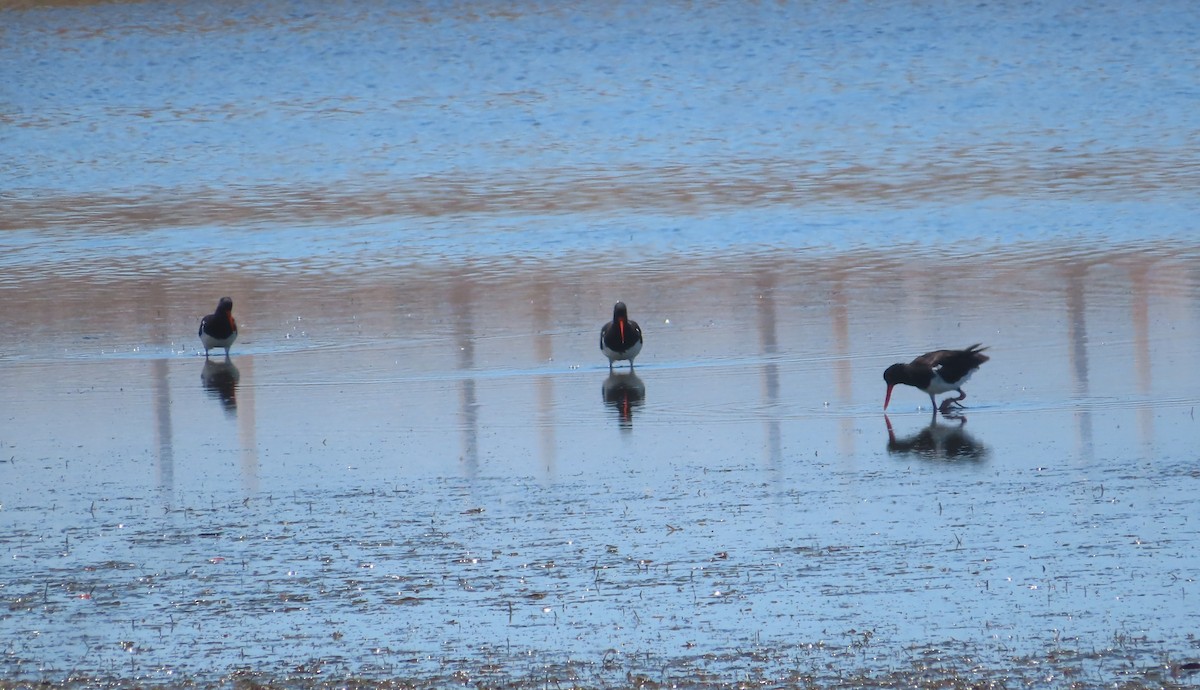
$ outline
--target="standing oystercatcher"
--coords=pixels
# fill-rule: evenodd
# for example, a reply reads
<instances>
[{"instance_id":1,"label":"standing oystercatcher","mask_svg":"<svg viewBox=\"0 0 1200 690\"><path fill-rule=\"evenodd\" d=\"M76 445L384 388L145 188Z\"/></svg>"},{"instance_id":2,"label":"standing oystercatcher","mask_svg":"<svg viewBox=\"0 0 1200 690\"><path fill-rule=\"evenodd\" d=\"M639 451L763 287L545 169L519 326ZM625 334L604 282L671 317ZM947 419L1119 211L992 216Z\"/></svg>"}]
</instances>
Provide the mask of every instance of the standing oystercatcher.
<instances>
[{"instance_id":1,"label":"standing oystercatcher","mask_svg":"<svg viewBox=\"0 0 1200 690\"><path fill-rule=\"evenodd\" d=\"M898 384L905 384L918 388L930 396L932 405L945 414L953 403L962 408L961 402L966 396L961 387L989 357L981 353L986 349L977 343L963 350L939 350L923 354L907 364L897 363L887 368L884 373L884 379L888 386L884 406L885 411L889 403L893 387ZM957 390L959 397L945 399L938 408L935 395Z\"/></svg>"},{"instance_id":2,"label":"standing oystercatcher","mask_svg":"<svg viewBox=\"0 0 1200 690\"><path fill-rule=\"evenodd\" d=\"M613 314L613 320L603 326L600 335L600 349L609 360L611 373L614 361L625 360L630 361L630 369L633 370L633 361L640 351L643 344L642 332L638 324L628 318L626 305L620 301L615 304Z\"/></svg>"},{"instance_id":3,"label":"standing oystercatcher","mask_svg":"<svg viewBox=\"0 0 1200 690\"><path fill-rule=\"evenodd\" d=\"M200 324L198 334L205 349L205 357L209 357L209 349L221 347L225 349L225 354L228 359L230 348L237 337L237 326L232 314L233 300L229 297L221 297L215 312L202 318Z\"/></svg>"}]
</instances>

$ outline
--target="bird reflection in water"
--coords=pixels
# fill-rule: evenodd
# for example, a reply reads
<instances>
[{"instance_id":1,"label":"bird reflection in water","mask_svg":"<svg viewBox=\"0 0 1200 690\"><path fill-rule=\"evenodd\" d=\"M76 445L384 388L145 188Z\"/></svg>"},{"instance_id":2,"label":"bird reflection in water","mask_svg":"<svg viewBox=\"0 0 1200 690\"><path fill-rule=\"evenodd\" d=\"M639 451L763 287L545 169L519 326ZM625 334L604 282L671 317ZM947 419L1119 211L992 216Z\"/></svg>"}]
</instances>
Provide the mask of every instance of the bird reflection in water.
<instances>
[{"instance_id":1,"label":"bird reflection in water","mask_svg":"<svg viewBox=\"0 0 1200 690\"><path fill-rule=\"evenodd\" d=\"M201 374L202 383L206 391L214 398L219 400L226 413L232 416L236 414L237 403L236 398L236 390L240 377L240 373L237 367L228 359L222 360L206 359Z\"/></svg>"},{"instance_id":2,"label":"bird reflection in water","mask_svg":"<svg viewBox=\"0 0 1200 690\"><path fill-rule=\"evenodd\" d=\"M897 438L890 419L884 414L888 432L887 450L889 454L910 455L924 460L954 462L959 461L983 461L987 456L989 451L985 445L976 440L964 429L966 418L955 414L944 414L943 419L949 424L940 424L938 421L937 408L929 425L914 434L901 438Z\"/></svg>"},{"instance_id":3,"label":"bird reflection in water","mask_svg":"<svg viewBox=\"0 0 1200 690\"><path fill-rule=\"evenodd\" d=\"M643 404L646 392L645 384L637 375L631 372L625 373L612 373L604 381L602 387L602 395L605 404L613 408L618 414L619 426L623 429L632 429L633 410Z\"/></svg>"}]
</instances>

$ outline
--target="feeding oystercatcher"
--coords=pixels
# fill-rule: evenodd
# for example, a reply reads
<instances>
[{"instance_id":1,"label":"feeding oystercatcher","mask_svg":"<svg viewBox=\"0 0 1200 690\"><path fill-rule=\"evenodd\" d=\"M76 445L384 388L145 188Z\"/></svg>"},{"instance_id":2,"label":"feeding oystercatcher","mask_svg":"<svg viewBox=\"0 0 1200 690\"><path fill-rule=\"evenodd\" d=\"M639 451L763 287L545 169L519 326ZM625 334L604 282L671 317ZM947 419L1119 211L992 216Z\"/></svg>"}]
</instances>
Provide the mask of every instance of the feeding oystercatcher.
<instances>
[{"instance_id":1,"label":"feeding oystercatcher","mask_svg":"<svg viewBox=\"0 0 1200 690\"><path fill-rule=\"evenodd\" d=\"M237 337L237 326L232 314L233 300L229 297L222 297L214 313L201 318L198 334L205 349L205 356L208 357L210 349L220 347L225 349L226 358L228 357L230 348Z\"/></svg>"},{"instance_id":2,"label":"feeding oystercatcher","mask_svg":"<svg viewBox=\"0 0 1200 690\"><path fill-rule=\"evenodd\" d=\"M989 357L981 353L985 349L979 343L964 350L939 350L923 354L907 364L901 363L893 364L884 371L884 379L888 386L884 406L886 411L894 385L905 384L918 388L930 396L932 404L944 414L953 403L962 406L960 401L967 397L961 388L971 376ZM959 397L945 399L938 408L935 395L957 390Z\"/></svg>"},{"instance_id":3,"label":"feeding oystercatcher","mask_svg":"<svg viewBox=\"0 0 1200 690\"><path fill-rule=\"evenodd\" d=\"M620 301L615 304L613 314L613 320L603 326L600 335L600 349L609 360L610 372L615 361L626 360L630 362L630 369L633 369L633 361L640 351L643 344L642 332L638 324L628 318L626 305Z\"/></svg>"}]
</instances>

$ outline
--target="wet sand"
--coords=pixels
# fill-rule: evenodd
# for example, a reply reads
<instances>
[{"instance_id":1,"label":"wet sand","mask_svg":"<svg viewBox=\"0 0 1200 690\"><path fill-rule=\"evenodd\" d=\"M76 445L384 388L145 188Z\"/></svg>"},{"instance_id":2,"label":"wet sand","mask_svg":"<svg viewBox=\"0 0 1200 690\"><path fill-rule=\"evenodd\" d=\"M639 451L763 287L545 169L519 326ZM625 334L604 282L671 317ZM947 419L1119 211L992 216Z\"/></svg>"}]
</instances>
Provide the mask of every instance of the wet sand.
<instances>
[{"instance_id":1,"label":"wet sand","mask_svg":"<svg viewBox=\"0 0 1200 690\"><path fill-rule=\"evenodd\" d=\"M5 586L9 676L63 682L75 677L306 684L342 677L432 686L457 680L493 685L675 683L700 687L759 679L777 685L963 684L980 680L1045 684L1043 673L1090 682L1185 683L1196 652L1188 603L1195 585L1195 417L1198 295L1196 246L1114 248L1063 255L1057 247L1034 247L958 260L922 252L850 253L807 258L790 251L643 261L626 274L596 272L588 260L320 276L228 276L242 333L230 361L199 355L193 324L210 309L191 280L28 281L0 317L52 312L53 332L31 325L4 369L22 404L6 408L3 446L11 578ZM881 412L884 367L933 345L964 346L979 340L993 357L971 383L962 417L934 419L919 391L898 390L888 419ZM616 282L638 276L621 294L647 333L635 372L610 375L596 344ZM124 295L137 295L135 315L112 318Z\"/></svg>"}]
</instances>

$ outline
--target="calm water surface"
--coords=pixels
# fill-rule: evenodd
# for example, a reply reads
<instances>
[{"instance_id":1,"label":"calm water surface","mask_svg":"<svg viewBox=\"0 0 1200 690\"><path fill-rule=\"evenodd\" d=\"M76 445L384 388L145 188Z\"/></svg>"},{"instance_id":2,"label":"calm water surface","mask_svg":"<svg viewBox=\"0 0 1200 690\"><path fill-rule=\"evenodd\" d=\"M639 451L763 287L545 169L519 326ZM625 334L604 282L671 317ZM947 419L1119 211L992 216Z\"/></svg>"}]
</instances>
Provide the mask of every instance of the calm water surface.
<instances>
[{"instance_id":1,"label":"calm water surface","mask_svg":"<svg viewBox=\"0 0 1200 690\"><path fill-rule=\"evenodd\" d=\"M5 404L0 409L0 663L8 680L106 678L139 683L218 682L240 672L270 683L358 677L494 685L912 685L946 679L1056 687L1072 684L1195 685L1199 563L1200 231L1200 95L1196 52L1200 15L1190 3L999 6L839 4L315 3L0 3L0 313ZM963 415L934 419L923 393L900 389L884 417L882 369L933 348L987 343L992 358L970 383ZM596 336L619 298L647 333L636 370L607 371ZM228 293L242 329L231 360L201 356L195 324Z\"/></svg>"}]
</instances>

